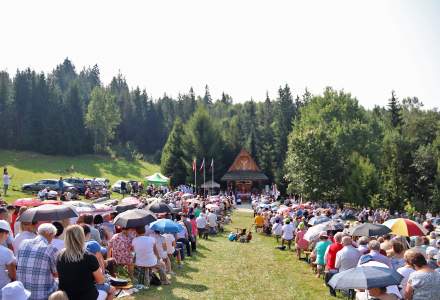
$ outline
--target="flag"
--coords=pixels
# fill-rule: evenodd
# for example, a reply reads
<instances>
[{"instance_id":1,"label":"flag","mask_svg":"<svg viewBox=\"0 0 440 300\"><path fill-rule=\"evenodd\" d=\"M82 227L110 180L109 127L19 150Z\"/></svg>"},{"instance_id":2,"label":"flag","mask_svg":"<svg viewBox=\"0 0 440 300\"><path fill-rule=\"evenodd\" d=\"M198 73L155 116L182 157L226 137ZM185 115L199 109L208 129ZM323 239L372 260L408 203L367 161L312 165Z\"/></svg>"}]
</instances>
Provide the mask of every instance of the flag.
<instances>
[{"instance_id":1,"label":"flag","mask_svg":"<svg viewBox=\"0 0 440 300\"><path fill-rule=\"evenodd\" d=\"M196 160L194 157L192 167L194 173L196 170Z\"/></svg>"},{"instance_id":2,"label":"flag","mask_svg":"<svg viewBox=\"0 0 440 300\"><path fill-rule=\"evenodd\" d=\"M212 158L210 166L210 169L213 169L214 165L214 161L213 158Z\"/></svg>"},{"instance_id":3,"label":"flag","mask_svg":"<svg viewBox=\"0 0 440 300\"><path fill-rule=\"evenodd\" d=\"M202 171L205 165L205 158L203 158L202 163L200 167L200 171Z\"/></svg>"}]
</instances>

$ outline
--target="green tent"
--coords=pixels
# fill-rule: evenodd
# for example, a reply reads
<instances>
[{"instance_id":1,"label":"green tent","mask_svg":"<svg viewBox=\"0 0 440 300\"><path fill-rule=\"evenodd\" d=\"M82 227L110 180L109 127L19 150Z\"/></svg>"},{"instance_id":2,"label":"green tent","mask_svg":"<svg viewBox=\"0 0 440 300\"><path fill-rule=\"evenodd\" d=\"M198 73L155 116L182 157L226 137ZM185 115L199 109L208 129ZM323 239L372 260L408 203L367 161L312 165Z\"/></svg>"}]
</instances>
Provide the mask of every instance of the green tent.
<instances>
[{"instance_id":1,"label":"green tent","mask_svg":"<svg viewBox=\"0 0 440 300\"><path fill-rule=\"evenodd\" d=\"M153 175L149 176L146 177L147 184L151 184L159 186L169 185L169 178L159 173L154 173Z\"/></svg>"}]
</instances>

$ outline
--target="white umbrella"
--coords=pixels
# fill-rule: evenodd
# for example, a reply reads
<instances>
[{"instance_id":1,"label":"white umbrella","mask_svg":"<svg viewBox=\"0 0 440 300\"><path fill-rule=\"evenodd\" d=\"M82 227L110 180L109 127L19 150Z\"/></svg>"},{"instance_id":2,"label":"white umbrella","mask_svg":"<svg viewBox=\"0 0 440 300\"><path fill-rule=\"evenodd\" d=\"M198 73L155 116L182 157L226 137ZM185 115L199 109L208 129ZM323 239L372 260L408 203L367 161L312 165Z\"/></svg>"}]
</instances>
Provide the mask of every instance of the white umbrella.
<instances>
[{"instance_id":1,"label":"white umbrella","mask_svg":"<svg viewBox=\"0 0 440 300\"><path fill-rule=\"evenodd\" d=\"M317 225L316 225L308 229L304 236L304 239L310 242L318 239L320 233L327 230L328 224L324 223L322 223Z\"/></svg>"}]
</instances>

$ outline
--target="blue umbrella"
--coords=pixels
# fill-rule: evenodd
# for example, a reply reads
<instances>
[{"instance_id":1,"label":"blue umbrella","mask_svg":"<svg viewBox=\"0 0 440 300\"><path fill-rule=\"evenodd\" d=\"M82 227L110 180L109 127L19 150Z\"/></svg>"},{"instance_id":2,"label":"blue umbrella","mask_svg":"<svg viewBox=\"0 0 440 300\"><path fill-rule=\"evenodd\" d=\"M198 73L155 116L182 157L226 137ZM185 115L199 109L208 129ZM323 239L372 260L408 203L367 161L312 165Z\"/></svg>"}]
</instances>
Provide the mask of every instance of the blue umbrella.
<instances>
[{"instance_id":1,"label":"blue umbrella","mask_svg":"<svg viewBox=\"0 0 440 300\"><path fill-rule=\"evenodd\" d=\"M313 217L309 220L308 225L314 226L315 225L330 221L331 219L326 216L316 216L314 217Z\"/></svg>"},{"instance_id":2,"label":"blue umbrella","mask_svg":"<svg viewBox=\"0 0 440 300\"><path fill-rule=\"evenodd\" d=\"M361 266L343 271L334 275L331 279L328 284L335 289L365 289L385 287L393 285L399 285L403 277L403 276L396 272L395 270L387 268L371 266Z\"/></svg>"},{"instance_id":3,"label":"blue umbrella","mask_svg":"<svg viewBox=\"0 0 440 300\"><path fill-rule=\"evenodd\" d=\"M184 229L183 228L182 225L172 221L173 220L165 219L160 219L150 224L150 229L156 231L158 231L162 233L177 233Z\"/></svg>"}]
</instances>

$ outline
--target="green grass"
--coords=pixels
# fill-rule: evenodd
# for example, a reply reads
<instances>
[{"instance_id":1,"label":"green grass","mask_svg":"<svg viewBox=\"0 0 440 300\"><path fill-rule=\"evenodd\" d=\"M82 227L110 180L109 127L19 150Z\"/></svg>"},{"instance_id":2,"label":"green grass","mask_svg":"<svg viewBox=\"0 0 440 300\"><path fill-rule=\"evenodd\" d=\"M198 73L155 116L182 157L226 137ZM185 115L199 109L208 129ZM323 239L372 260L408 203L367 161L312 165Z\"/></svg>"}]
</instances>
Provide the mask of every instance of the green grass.
<instances>
[{"instance_id":1,"label":"green grass","mask_svg":"<svg viewBox=\"0 0 440 300\"><path fill-rule=\"evenodd\" d=\"M306 299L310 300L319 299L336 299L330 297L322 279L318 279L312 274L308 265L302 261L298 261L293 251L282 251L275 249L276 243L275 239L261 234L254 234L254 239L248 244L227 241L227 233L208 240L199 242L197 256L186 259L184 268L176 271L177 276L173 277L171 286L152 287L148 290L143 291L128 299L133 300L156 299ZM233 215L233 224L227 227L226 233L238 227L248 228L253 221L253 216L251 212L236 211Z\"/></svg>"},{"instance_id":2,"label":"green grass","mask_svg":"<svg viewBox=\"0 0 440 300\"><path fill-rule=\"evenodd\" d=\"M71 157L67 156L50 156L28 152L6 151L0 149L0 167L7 166L12 179L6 200L10 202L18 198L27 197L31 195L21 192L21 184L32 182L42 179L56 179L60 176L67 177L104 177L109 179L111 183L119 179L135 179L140 180L144 177L158 171L160 166L142 161L128 161L121 159L113 159L110 157L94 155L87 155ZM74 171L69 170L73 165Z\"/></svg>"}]
</instances>

